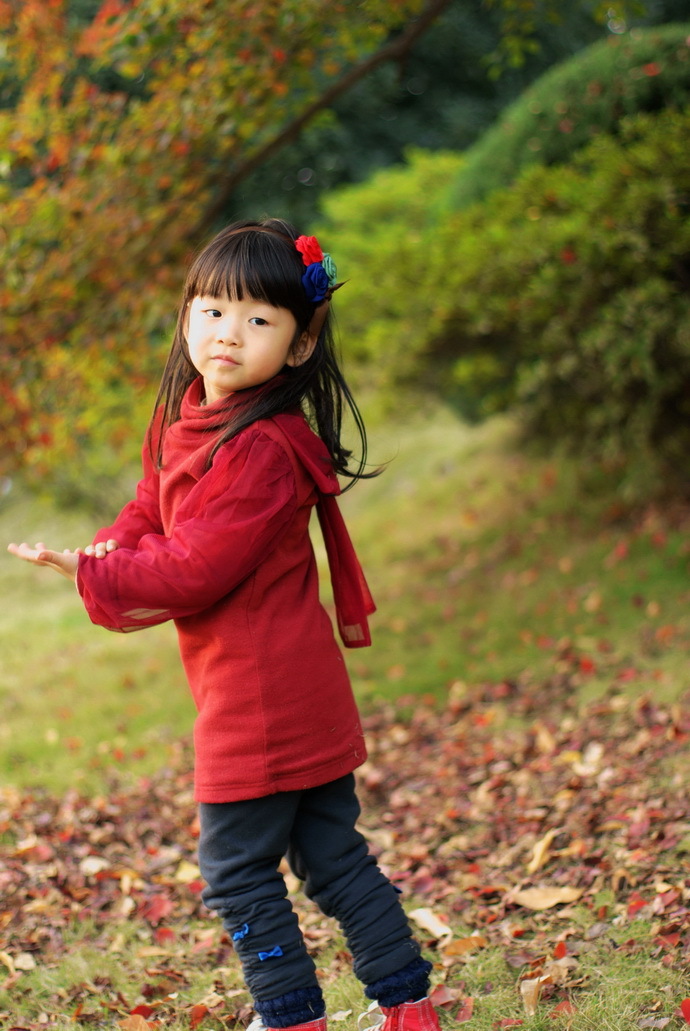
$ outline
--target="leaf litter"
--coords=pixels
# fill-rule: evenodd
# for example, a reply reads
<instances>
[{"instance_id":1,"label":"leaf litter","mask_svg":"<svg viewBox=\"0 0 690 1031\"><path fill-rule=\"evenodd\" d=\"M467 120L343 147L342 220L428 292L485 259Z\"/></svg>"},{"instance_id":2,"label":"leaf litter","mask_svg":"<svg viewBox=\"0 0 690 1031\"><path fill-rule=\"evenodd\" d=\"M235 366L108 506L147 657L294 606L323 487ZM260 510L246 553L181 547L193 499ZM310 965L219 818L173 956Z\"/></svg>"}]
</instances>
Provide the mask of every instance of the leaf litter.
<instances>
[{"instance_id":1,"label":"leaf litter","mask_svg":"<svg viewBox=\"0 0 690 1031\"><path fill-rule=\"evenodd\" d=\"M632 699L617 689L584 707L577 705L578 663L542 684L508 683L452 688L444 706L429 698L409 698L382 706L364 719L370 757L358 774L364 814L362 828L383 869L403 892L415 929L434 964L434 1000L456 1022L470 1024L483 999L466 991L466 970L488 948L498 949L515 977L515 1011L494 1026L516 1027L539 1011L571 1021L586 978L580 958L601 938L612 949L643 955L649 962L690 974L690 799L686 790L690 712L685 704L661 705L650 696ZM139 974L125 993L108 977L57 989L48 1004L43 997L26 1027L37 1030L69 1012L75 1024L96 1026L108 1017L127 1031L144 1031L178 1017L189 1027L230 1027L248 1023L251 1011L229 939L203 906L196 852L198 825L192 794L191 752L186 744L177 751L177 763L135 783L113 780L107 793L96 797L0 788L0 999L21 998L26 1013L26 980L37 968L56 967L69 954L75 928L89 927L89 942L103 953L135 965ZM326 980L336 980L350 963L334 925L300 895L294 896L307 944ZM201 969L215 973L214 989L204 998L194 998L194 985ZM664 1027L664 1014L641 1013L640 1027ZM690 1000L677 1000L676 1019L690 1024ZM222 971L235 971L227 985Z\"/></svg>"}]
</instances>

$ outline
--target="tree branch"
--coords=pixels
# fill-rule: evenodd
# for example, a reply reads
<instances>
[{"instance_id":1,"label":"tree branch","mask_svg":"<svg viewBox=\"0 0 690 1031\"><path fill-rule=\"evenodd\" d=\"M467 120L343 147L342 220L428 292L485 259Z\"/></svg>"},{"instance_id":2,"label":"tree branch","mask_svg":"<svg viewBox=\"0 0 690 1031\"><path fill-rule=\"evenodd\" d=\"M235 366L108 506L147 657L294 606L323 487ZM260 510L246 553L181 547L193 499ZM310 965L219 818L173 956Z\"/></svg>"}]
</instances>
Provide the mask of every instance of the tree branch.
<instances>
[{"instance_id":1,"label":"tree branch","mask_svg":"<svg viewBox=\"0 0 690 1031\"><path fill-rule=\"evenodd\" d=\"M383 64L404 58L415 43L454 0L431 0L420 15L404 32L368 58L356 65L307 107L281 131L242 162L225 178L222 191L212 204L198 228L198 236L208 231L218 217L226 208L234 191L252 172L285 146L294 141L317 114L331 106L336 100L372 71Z\"/></svg>"}]
</instances>

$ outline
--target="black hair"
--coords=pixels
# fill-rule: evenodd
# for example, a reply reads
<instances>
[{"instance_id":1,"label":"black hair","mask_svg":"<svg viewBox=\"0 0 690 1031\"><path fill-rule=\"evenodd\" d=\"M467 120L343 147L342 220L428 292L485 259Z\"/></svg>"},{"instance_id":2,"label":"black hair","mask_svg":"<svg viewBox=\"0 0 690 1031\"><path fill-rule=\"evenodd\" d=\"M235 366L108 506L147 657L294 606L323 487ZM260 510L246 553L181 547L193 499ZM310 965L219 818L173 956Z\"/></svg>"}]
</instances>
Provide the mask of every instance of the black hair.
<instances>
[{"instance_id":1,"label":"black hair","mask_svg":"<svg viewBox=\"0 0 690 1031\"><path fill-rule=\"evenodd\" d=\"M317 306L308 300L302 282L304 263L293 242L299 237L294 227L284 220L269 218L258 221L240 221L227 226L199 253L191 265L185 283L171 350L164 370L149 431L149 446L157 463L161 467L164 430L179 419L183 395L199 374L190 359L185 331L188 307L196 296L227 297L234 301L249 298L291 311L297 324L294 345L309 328ZM255 421L300 408L329 451L335 472L354 481L377 475L378 470L366 473L367 437L362 417L339 366L328 312L313 351L303 363L284 367L281 373L260 387L235 392L218 409L217 436L209 455L209 467L217 449ZM360 453L351 469L352 452L341 445L343 404L350 410L360 442ZM153 433L154 421L160 432ZM154 455L154 437L158 438Z\"/></svg>"}]
</instances>

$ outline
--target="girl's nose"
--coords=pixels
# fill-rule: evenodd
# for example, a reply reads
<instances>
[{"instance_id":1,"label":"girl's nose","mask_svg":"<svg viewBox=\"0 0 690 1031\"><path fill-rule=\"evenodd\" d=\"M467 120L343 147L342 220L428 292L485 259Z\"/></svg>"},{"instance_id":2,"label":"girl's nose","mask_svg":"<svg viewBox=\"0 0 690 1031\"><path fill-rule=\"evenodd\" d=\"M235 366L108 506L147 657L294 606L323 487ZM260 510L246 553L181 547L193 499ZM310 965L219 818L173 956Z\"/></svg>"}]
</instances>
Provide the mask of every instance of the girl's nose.
<instances>
[{"instance_id":1,"label":"girl's nose","mask_svg":"<svg viewBox=\"0 0 690 1031\"><path fill-rule=\"evenodd\" d=\"M219 341L228 344L232 344L239 347L241 342L239 329L236 320L228 318L219 320L216 330L216 334Z\"/></svg>"}]
</instances>

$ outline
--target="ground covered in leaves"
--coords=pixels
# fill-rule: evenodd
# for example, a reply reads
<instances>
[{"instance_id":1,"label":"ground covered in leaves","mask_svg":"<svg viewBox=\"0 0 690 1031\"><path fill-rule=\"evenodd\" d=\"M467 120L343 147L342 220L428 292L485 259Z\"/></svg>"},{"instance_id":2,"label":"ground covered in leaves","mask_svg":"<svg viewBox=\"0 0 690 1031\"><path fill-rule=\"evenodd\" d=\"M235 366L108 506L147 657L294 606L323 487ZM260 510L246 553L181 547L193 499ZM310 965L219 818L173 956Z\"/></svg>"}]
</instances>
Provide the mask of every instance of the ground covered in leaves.
<instances>
[{"instance_id":1,"label":"ground covered in leaves","mask_svg":"<svg viewBox=\"0 0 690 1031\"><path fill-rule=\"evenodd\" d=\"M685 701L661 707L652 695L628 695L624 669L607 696L582 708L577 701L581 660L566 647L549 682L451 686L446 704L410 698L366 716L370 758L360 773L363 829L386 872L400 887L426 954L434 961L434 997L447 1027L465 1023L469 1027L675 1028L690 1023L690 1003L681 985L690 982L690 753L690 714ZM182 744L171 767L138 783L114 782L107 798L0 790L0 1026L7 1028L119 1027L132 1031L158 1027L227 1028L246 1024L251 1014L230 940L203 908L195 850L197 830L188 749ZM619 957L657 974L658 990L630 994L625 1017L588 1018L601 970ZM318 914L291 883L307 941L329 992L349 971L349 957L335 925ZM331 1012L332 1022L355 1026L351 1008ZM73 964L79 953L96 954L89 967Z\"/></svg>"}]
</instances>

